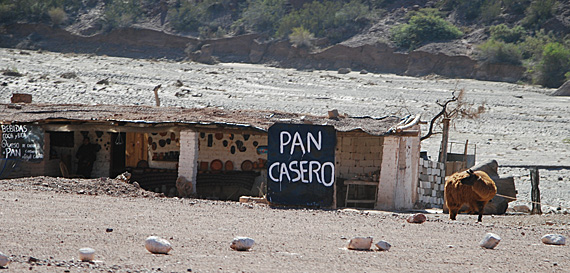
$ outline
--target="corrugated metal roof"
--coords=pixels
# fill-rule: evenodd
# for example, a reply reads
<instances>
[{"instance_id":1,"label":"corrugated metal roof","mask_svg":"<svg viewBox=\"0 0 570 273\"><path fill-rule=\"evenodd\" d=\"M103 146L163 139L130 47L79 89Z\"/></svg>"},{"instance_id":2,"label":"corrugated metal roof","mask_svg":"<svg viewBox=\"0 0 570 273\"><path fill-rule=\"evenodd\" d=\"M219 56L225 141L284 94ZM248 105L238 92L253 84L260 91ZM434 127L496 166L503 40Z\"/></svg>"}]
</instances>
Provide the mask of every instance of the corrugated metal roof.
<instances>
[{"instance_id":1,"label":"corrugated metal roof","mask_svg":"<svg viewBox=\"0 0 570 273\"><path fill-rule=\"evenodd\" d=\"M355 131L362 131L372 135L385 135L394 131L389 129L395 126L403 119L392 116L378 118L368 117L341 117L333 119L324 116L320 116L260 110L230 110L215 108L184 108L141 106L95 105L61 104L0 104L0 122L5 123L31 123L35 122L44 123L70 122L89 123L114 122L148 124L163 124L214 125L236 127L248 127L260 130L267 131L269 127L275 123L307 124L320 125L331 125L338 131L344 132Z\"/></svg>"}]
</instances>

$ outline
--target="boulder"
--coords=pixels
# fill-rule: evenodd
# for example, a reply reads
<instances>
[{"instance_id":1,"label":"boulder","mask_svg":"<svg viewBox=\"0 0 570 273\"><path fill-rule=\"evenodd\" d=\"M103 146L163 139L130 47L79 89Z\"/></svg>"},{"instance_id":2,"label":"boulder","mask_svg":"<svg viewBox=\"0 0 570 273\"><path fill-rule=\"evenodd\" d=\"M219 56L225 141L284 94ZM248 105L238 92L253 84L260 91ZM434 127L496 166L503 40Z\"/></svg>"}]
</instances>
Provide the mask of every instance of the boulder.
<instances>
[{"instance_id":1,"label":"boulder","mask_svg":"<svg viewBox=\"0 0 570 273\"><path fill-rule=\"evenodd\" d=\"M562 235L556 234L547 234L542 237L541 240L544 244L557 245L565 245L566 238Z\"/></svg>"},{"instance_id":2,"label":"boulder","mask_svg":"<svg viewBox=\"0 0 570 273\"><path fill-rule=\"evenodd\" d=\"M172 248L171 243L166 240L156 236L149 236L145 241L145 248L150 252L154 254L168 254L168 252L173 249Z\"/></svg>"},{"instance_id":3,"label":"boulder","mask_svg":"<svg viewBox=\"0 0 570 273\"><path fill-rule=\"evenodd\" d=\"M567 81L554 92L551 94L554 96L570 96L570 81Z\"/></svg>"},{"instance_id":4,"label":"boulder","mask_svg":"<svg viewBox=\"0 0 570 273\"><path fill-rule=\"evenodd\" d=\"M10 259L9 256L6 255L1 252L0 253L0 267L5 267L10 263Z\"/></svg>"},{"instance_id":5,"label":"boulder","mask_svg":"<svg viewBox=\"0 0 570 273\"><path fill-rule=\"evenodd\" d=\"M387 251L391 248L391 244L385 241L382 240L375 244L375 245L379 250L383 251Z\"/></svg>"},{"instance_id":6,"label":"boulder","mask_svg":"<svg viewBox=\"0 0 570 273\"><path fill-rule=\"evenodd\" d=\"M484 237L480 242L479 245L484 248L491 249L495 248L499 243L501 239L498 235L491 233L487 233Z\"/></svg>"},{"instance_id":7,"label":"boulder","mask_svg":"<svg viewBox=\"0 0 570 273\"><path fill-rule=\"evenodd\" d=\"M255 242L252 238L244 237L237 237L233 239L230 245L230 249L231 248L238 251L246 251L253 247L253 246Z\"/></svg>"},{"instance_id":8,"label":"boulder","mask_svg":"<svg viewBox=\"0 0 570 273\"><path fill-rule=\"evenodd\" d=\"M425 222L427 219L427 218L424 214L420 213L417 213L407 218L407 222L412 223L416 223L420 224Z\"/></svg>"},{"instance_id":9,"label":"boulder","mask_svg":"<svg viewBox=\"0 0 570 273\"><path fill-rule=\"evenodd\" d=\"M193 185L192 181L188 181L184 176L179 176L176 181L176 188L178 192L178 196L181 197L188 197L192 196L193 192Z\"/></svg>"},{"instance_id":10,"label":"boulder","mask_svg":"<svg viewBox=\"0 0 570 273\"><path fill-rule=\"evenodd\" d=\"M517 206L513 206L513 211L516 212L526 213L530 213L531 210L530 209L527 205L515 205Z\"/></svg>"},{"instance_id":11,"label":"boulder","mask_svg":"<svg viewBox=\"0 0 570 273\"><path fill-rule=\"evenodd\" d=\"M348 248L348 249L355 250L369 250L371 247L373 239L372 237L354 237L349 241Z\"/></svg>"}]
</instances>

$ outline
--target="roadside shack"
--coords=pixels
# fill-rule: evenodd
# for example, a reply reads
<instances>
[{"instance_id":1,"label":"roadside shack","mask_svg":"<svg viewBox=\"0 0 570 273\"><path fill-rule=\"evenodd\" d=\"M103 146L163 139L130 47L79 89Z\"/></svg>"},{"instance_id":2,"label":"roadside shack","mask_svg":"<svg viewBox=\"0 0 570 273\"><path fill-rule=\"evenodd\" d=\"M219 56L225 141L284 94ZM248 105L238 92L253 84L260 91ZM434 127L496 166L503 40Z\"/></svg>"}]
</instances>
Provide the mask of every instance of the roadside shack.
<instances>
[{"instance_id":1,"label":"roadside shack","mask_svg":"<svg viewBox=\"0 0 570 273\"><path fill-rule=\"evenodd\" d=\"M2 178L34 176L54 176L77 177L77 151L87 137L97 149L91 177L114 177L126 171L132 174L131 181L137 181L143 188L173 196L195 196L220 199L237 200L240 195L267 195L275 197L275 204L316 206L320 207L359 206L390 210L411 209L418 200L418 179L420 140L419 117L381 117L316 116L270 111L231 110L211 108L191 109L141 106L9 104L1 104L0 122L2 127ZM317 159L301 159L271 168L276 159L270 154L275 150L271 132L273 126L282 126L274 132L281 136L283 155L288 144L292 155L303 147L312 148L312 152L304 151L305 156L326 154L321 164ZM316 193L331 202L315 204L301 193ZM282 194L283 185L295 185L291 190L297 194ZM305 130L304 137L295 138L297 130ZM279 172L281 166L289 170L286 175ZM187 187L180 187L180 183L188 183ZM319 187L325 188L321 194Z\"/></svg>"}]
</instances>

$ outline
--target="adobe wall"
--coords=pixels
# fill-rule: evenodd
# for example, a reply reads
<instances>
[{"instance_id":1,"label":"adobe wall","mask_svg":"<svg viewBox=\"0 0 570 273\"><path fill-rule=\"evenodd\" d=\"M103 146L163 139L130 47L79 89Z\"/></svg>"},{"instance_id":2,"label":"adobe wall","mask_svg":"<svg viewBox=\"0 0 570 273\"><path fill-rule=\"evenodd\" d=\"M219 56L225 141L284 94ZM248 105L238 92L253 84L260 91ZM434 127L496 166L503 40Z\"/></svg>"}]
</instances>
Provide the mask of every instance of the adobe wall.
<instances>
[{"instance_id":1,"label":"adobe wall","mask_svg":"<svg viewBox=\"0 0 570 273\"><path fill-rule=\"evenodd\" d=\"M363 177L367 176L372 177L372 173L379 172L382 160L383 137L366 135L367 134L354 134L337 132L337 141L335 157L336 175L339 178L350 179L354 179L357 177Z\"/></svg>"}]
</instances>

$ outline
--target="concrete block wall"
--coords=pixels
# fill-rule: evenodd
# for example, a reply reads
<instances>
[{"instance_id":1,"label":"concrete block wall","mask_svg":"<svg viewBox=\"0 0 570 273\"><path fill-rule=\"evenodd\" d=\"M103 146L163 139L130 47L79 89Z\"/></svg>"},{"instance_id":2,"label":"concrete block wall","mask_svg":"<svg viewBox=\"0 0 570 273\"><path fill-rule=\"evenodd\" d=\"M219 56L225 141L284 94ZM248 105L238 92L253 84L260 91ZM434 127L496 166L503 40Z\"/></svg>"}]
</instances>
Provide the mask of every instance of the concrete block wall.
<instances>
[{"instance_id":1,"label":"concrete block wall","mask_svg":"<svg viewBox=\"0 0 570 273\"><path fill-rule=\"evenodd\" d=\"M420 158L419 170L418 193L419 198L418 202L421 207L429 207L442 208L444 203L445 170L444 164L436 161L425 160Z\"/></svg>"},{"instance_id":2,"label":"concrete block wall","mask_svg":"<svg viewBox=\"0 0 570 273\"><path fill-rule=\"evenodd\" d=\"M382 161L383 141L383 137L354 135L341 133L337 133L337 142L335 155L336 167L336 176L348 179L352 179L356 176L370 175L372 173L380 170Z\"/></svg>"},{"instance_id":3,"label":"concrete block wall","mask_svg":"<svg viewBox=\"0 0 570 273\"><path fill-rule=\"evenodd\" d=\"M180 154L178 164L178 176L184 176L187 180L192 182L193 186L193 192L196 193L196 176L198 168L198 157L199 153L198 138L199 133L193 130L181 130L180 133L179 143L180 145Z\"/></svg>"}]
</instances>

